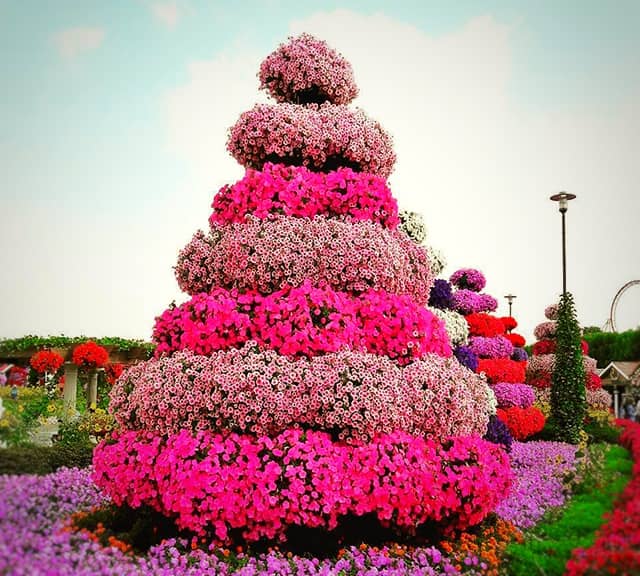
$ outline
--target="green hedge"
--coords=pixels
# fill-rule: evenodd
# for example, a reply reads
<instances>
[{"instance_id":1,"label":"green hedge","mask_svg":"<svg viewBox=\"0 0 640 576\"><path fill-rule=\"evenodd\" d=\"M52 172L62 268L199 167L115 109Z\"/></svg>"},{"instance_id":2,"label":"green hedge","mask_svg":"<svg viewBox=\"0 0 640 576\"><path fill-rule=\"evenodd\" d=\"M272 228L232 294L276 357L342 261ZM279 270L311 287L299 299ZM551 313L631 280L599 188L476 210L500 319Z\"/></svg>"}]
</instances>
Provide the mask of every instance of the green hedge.
<instances>
[{"instance_id":1,"label":"green hedge","mask_svg":"<svg viewBox=\"0 0 640 576\"><path fill-rule=\"evenodd\" d=\"M88 466L92 463L93 444L82 444L57 444L51 447L35 446L20 446L0 449L0 474L35 474L42 475L51 473L62 467L74 467L83 468Z\"/></svg>"},{"instance_id":2,"label":"green hedge","mask_svg":"<svg viewBox=\"0 0 640 576\"><path fill-rule=\"evenodd\" d=\"M629 361L640 360L640 329L635 330L630 330L620 333L595 332L584 334L584 338L587 342L589 346L589 355L597 360L598 367L603 368L613 361Z\"/></svg>"},{"instance_id":3,"label":"green hedge","mask_svg":"<svg viewBox=\"0 0 640 576\"><path fill-rule=\"evenodd\" d=\"M69 337L63 335L42 337L33 335L28 335L23 337L11 339L4 339L0 340L0 354L20 352L35 348L39 349L46 348L63 348L79 344L91 340L102 346L112 346L121 351L127 351L136 348L146 348L150 355L156 346L151 343L140 340L111 337L96 338L83 336Z\"/></svg>"}]
</instances>

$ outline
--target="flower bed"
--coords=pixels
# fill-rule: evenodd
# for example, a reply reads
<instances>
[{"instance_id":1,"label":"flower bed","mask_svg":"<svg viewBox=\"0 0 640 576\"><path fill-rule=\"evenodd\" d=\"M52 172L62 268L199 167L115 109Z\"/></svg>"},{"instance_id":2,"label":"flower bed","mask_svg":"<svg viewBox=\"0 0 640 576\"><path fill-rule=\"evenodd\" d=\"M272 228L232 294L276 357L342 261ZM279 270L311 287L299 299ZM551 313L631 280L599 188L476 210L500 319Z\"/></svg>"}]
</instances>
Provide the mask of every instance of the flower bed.
<instances>
[{"instance_id":1,"label":"flower bed","mask_svg":"<svg viewBox=\"0 0 640 576\"><path fill-rule=\"evenodd\" d=\"M465 317L469 326L469 332L471 336L493 337L505 333L505 329L504 325L500 319L485 313L474 313L468 315Z\"/></svg>"},{"instance_id":2,"label":"flower bed","mask_svg":"<svg viewBox=\"0 0 640 576\"><path fill-rule=\"evenodd\" d=\"M278 105L258 104L251 110L243 113L230 131L227 148L233 157L243 166L260 170L266 162L283 163L289 165L303 165L315 170L328 171L341 167L349 167L360 172L368 172L388 179L396 160L391 138L382 128L378 122L372 120L360 109L353 110L341 105L324 104L305 107L283 103Z\"/></svg>"},{"instance_id":3,"label":"flower bed","mask_svg":"<svg viewBox=\"0 0 640 576\"><path fill-rule=\"evenodd\" d=\"M378 436L371 443L357 446L334 443L326 433L291 429L271 438L202 432L193 435L185 430L166 439L149 433L125 432L97 446L94 457L94 481L119 505L126 503L134 508L144 504L175 519L178 526L225 542L230 540L230 530L238 530L246 541L283 537L289 526L335 528L344 515L374 514L383 525L392 525L410 532L428 520L462 528L480 522L506 494L510 485L509 459L500 447L475 437L453 438L445 444L401 433Z\"/></svg>"},{"instance_id":4,"label":"flower bed","mask_svg":"<svg viewBox=\"0 0 640 576\"><path fill-rule=\"evenodd\" d=\"M479 359L477 371L485 373L489 382L493 384L496 383L522 383L525 379L525 362L516 362L509 359L499 358L497 359Z\"/></svg>"},{"instance_id":5,"label":"flower bed","mask_svg":"<svg viewBox=\"0 0 640 576\"><path fill-rule=\"evenodd\" d=\"M545 422L545 417L541 410L534 406L523 408L516 406L505 408L498 408L497 413L497 417L505 423L514 439L521 441L539 432L543 429Z\"/></svg>"},{"instance_id":6,"label":"flower bed","mask_svg":"<svg viewBox=\"0 0 640 576\"><path fill-rule=\"evenodd\" d=\"M522 408L527 408L535 403L536 397L533 388L525 384L513 383L497 383L491 386L496 396L499 408L506 408L516 406Z\"/></svg>"},{"instance_id":7,"label":"flower bed","mask_svg":"<svg viewBox=\"0 0 640 576\"><path fill-rule=\"evenodd\" d=\"M279 216L266 220L249 216L242 222L224 226L214 225L209 236L199 230L180 253L176 268L176 277L181 290L191 295L221 287L229 289L252 290L267 294L288 286L296 288L312 277L316 285L326 284L337 290L349 292L361 292L371 289L381 289L394 294L409 294L417 304L426 304L433 281L427 252L401 233L387 230L372 222L363 221L345 222L318 216L313 219Z\"/></svg>"},{"instance_id":8,"label":"flower bed","mask_svg":"<svg viewBox=\"0 0 640 576\"><path fill-rule=\"evenodd\" d=\"M474 336L470 338L469 345L470 349L480 358L490 359L505 358L509 358L513 353L514 348L510 341L503 336L498 335L490 338L478 336Z\"/></svg>"},{"instance_id":9,"label":"flower bed","mask_svg":"<svg viewBox=\"0 0 640 576\"><path fill-rule=\"evenodd\" d=\"M416 435L441 437L484 434L492 407L489 398L490 391L483 379L451 360L432 355L403 367L382 356L345 351L312 358L295 360L249 346L240 349L214 353L210 358L184 352L133 366L118 381L112 391L110 409L123 429L150 430L160 434L175 434L181 430L224 429L261 435L278 433L294 425L315 429L335 430L337 439L369 441L375 434L400 430Z\"/></svg>"},{"instance_id":10,"label":"flower bed","mask_svg":"<svg viewBox=\"0 0 640 576\"><path fill-rule=\"evenodd\" d=\"M318 215L329 217L349 217L355 220L367 220L376 222L390 229L395 229L399 222L397 203L384 179L376 175L354 171L349 168L340 168L325 174L312 171L303 166L288 166L281 164L266 163L260 171L248 169L243 178L234 184L223 186L214 197L212 205L213 211L209 219L210 224L227 224L243 221L248 214L264 219L279 214L288 216L313 218Z\"/></svg>"},{"instance_id":11,"label":"flower bed","mask_svg":"<svg viewBox=\"0 0 640 576\"><path fill-rule=\"evenodd\" d=\"M307 356L337 351L344 347L389 356L404 364L431 352L444 356L451 356L451 348L442 322L430 312L416 304L407 296L399 296L380 291L370 290L356 297L324 287L318 289L306 281L301 287L276 291L266 297L255 292L240 293L217 288L209 294L198 294L182 305L166 310L156 321L152 338L157 343L156 356L186 349L205 355L220 350L241 346L250 340L285 355Z\"/></svg>"},{"instance_id":12,"label":"flower bed","mask_svg":"<svg viewBox=\"0 0 640 576\"><path fill-rule=\"evenodd\" d=\"M497 300L493 297L487 294L479 294L471 290L465 289L459 289L453 293L451 305L453 309L464 315L486 312L495 311L498 305Z\"/></svg>"}]
</instances>

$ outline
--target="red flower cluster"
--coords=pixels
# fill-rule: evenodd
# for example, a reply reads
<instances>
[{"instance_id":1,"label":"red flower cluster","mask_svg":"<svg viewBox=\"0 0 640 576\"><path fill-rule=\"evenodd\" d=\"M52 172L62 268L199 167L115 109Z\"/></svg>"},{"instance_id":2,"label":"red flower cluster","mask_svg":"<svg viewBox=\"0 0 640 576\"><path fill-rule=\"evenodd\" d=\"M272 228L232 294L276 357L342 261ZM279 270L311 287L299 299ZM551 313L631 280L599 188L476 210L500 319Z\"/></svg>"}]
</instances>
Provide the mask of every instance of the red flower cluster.
<instances>
[{"instance_id":1,"label":"red flower cluster","mask_svg":"<svg viewBox=\"0 0 640 576\"><path fill-rule=\"evenodd\" d=\"M618 500L615 509L599 532L595 543L588 549L575 549L567 564L565 576L580 576L590 574L640 574L640 424L625 420L616 422L625 429L620 438L621 444L629 449L634 460L632 478Z\"/></svg>"},{"instance_id":2,"label":"red flower cluster","mask_svg":"<svg viewBox=\"0 0 640 576\"><path fill-rule=\"evenodd\" d=\"M527 384L535 388L541 389L550 388L552 381L552 374L549 372L538 372L535 377L527 380Z\"/></svg>"},{"instance_id":3,"label":"red flower cluster","mask_svg":"<svg viewBox=\"0 0 640 576\"><path fill-rule=\"evenodd\" d=\"M477 373L484 372L487 378L490 383L521 383L525 381L525 374L526 362L519 362L503 358L497 359L478 359Z\"/></svg>"},{"instance_id":4,"label":"red flower cluster","mask_svg":"<svg viewBox=\"0 0 640 576\"><path fill-rule=\"evenodd\" d=\"M107 380L110 385L114 385L116 381L122 373L124 369L124 364L120 363L110 363L105 366L105 372Z\"/></svg>"},{"instance_id":5,"label":"red flower cluster","mask_svg":"<svg viewBox=\"0 0 640 576\"><path fill-rule=\"evenodd\" d=\"M30 364L33 369L40 374L44 374L45 372L52 373L56 373L64 363L63 357L59 354L50 350L41 350L32 355L30 360Z\"/></svg>"},{"instance_id":6,"label":"red flower cluster","mask_svg":"<svg viewBox=\"0 0 640 576\"><path fill-rule=\"evenodd\" d=\"M515 333L508 333L504 335L504 336L512 343L514 347L524 347L526 342L524 337L519 334Z\"/></svg>"},{"instance_id":7,"label":"red flower cluster","mask_svg":"<svg viewBox=\"0 0 640 576\"><path fill-rule=\"evenodd\" d=\"M538 408L531 406L527 408L522 408L516 406L504 409L500 408L497 411L497 417L508 427L511 434L517 441L522 441L543 429L545 422L545 418L542 412Z\"/></svg>"},{"instance_id":8,"label":"red flower cluster","mask_svg":"<svg viewBox=\"0 0 640 576\"><path fill-rule=\"evenodd\" d=\"M504 334L505 330L504 323L498 318L485 313L474 313L466 316L465 318L469 326L469 332L470 336L475 336L492 337L498 335Z\"/></svg>"},{"instance_id":9,"label":"red flower cluster","mask_svg":"<svg viewBox=\"0 0 640 576\"><path fill-rule=\"evenodd\" d=\"M15 366L10 370L7 382L7 386L23 386L26 384L28 376L28 371L24 368L19 366Z\"/></svg>"},{"instance_id":10,"label":"red flower cluster","mask_svg":"<svg viewBox=\"0 0 640 576\"><path fill-rule=\"evenodd\" d=\"M552 339L544 339L537 342L533 345L532 351L534 355L554 354L556 351L556 341ZM588 344L585 340L581 340L581 346L583 355L587 355L589 349Z\"/></svg>"},{"instance_id":11,"label":"red flower cluster","mask_svg":"<svg viewBox=\"0 0 640 576\"><path fill-rule=\"evenodd\" d=\"M106 349L92 341L88 341L79 345L74 349L72 357L73 362L80 367L87 368L96 368L104 366L108 361L108 353Z\"/></svg>"},{"instance_id":12,"label":"red flower cluster","mask_svg":"<svg viewBox=\"0 0 640 576\"><path fill-rule=\"evenodd\" d=\"M505 329L505 330L509 331L515 329L518 325L518 324L514 317L510 316L505 316L507 317L501 317L500 319L504 325Z\"/></svg>"},{"instance_id":13,"label":"red flower cluster","mask_svg":"<svg viewBox=\"0 0 640 576\"><path fill-rule=\"evenodd\" d=\"M597 390L602 388L602 379L597 373L593 372L587 375L586 382L586 386L588 390Z\"/></svg>"}]
</instances>

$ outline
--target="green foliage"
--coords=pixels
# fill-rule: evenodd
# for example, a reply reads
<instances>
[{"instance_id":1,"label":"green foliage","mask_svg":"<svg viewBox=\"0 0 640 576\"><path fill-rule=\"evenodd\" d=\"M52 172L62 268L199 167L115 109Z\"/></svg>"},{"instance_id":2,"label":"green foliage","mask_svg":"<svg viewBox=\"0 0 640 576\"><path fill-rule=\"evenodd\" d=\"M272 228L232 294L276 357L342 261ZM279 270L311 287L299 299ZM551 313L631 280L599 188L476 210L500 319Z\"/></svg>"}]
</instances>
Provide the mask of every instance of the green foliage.
<instances>
[{"instance_id":1,"label":"green foliage","mask_svg":"<svg viewBox=\"0 0 640 576\"><path fill-rule=\"evenodd\" d=\"M33 349L54 348L64 348L82 343L91 340L102 346L111 346L120 351L128 351L135 348L145 348L150 356L155 346L151 343L145 342L141 340L127 339L116 337L93 338L84 336L72 337L68 337L63 335L42 337L33 335L28 335L20 338L0 340L0 354L9 353L21 352Z\"/></svg>"},{"instance_id":2,"label":"green foliage","mask_svg":"<svg viewBox=\"0 0 640 576\"><path fill-rule=\"evenodd\" d=\"M589 334L602 333L602 329L596 326L588 326L583 328L583 334L585 335Z\"/></svg>"},{"instance_id":3,"label":"green foliage","mask_svg":"<svg viewBox=\"0 0 640 576\"><path fill-rule=\"evenodd\" d=\"M90 445L89 433L80 426L81 421L80 417L75 419L61 422L58 433L56 437L56 444L62 446L72 446L82 444Z\"/></svg>"},{"instance_id":4,"label":"green foliage","mask_svg":"<svg viewBox=\"0 0 640 576\"><path fill-rule=\"evenodd\" d=\"M33 446L19 446L2 449L0 463L0 474L37 474L42 475L51 473L62 467L76 467L83 468L88 466L92 463L93 445L89 444L79 443L75 444L57 444L51 447Z\"/></svg>"},{"instance_id":5,"label":"green foliage","mask_svg":"<svg viewBox=\"0 0 640 576\"><path fill-rule=\"evenodd\" d=\"M47 396L44 387L28 388L20 388L17 399L12 399L10 395L11 387L5 386L0 388L0 397L2 397L5 413L0 422L0 440L11 446L30 444L30 434L40 423L40 418L54 415L61 406L61 402L51 401Z\"/></svg>"},{"instance_id":6,"label":"green foliage","mask_svg":"<svg viewBox=\"0 0 640 576\"><path fill-rule=\"evenodd\" d=\"M640 360L640 329L630 330L620 333L608 333L604 332L594 333L585 333L584 338L587 342L589 346L589 355L597 360L598 366L602 368L606 367L611 361L629 361Z\"/></svg>"},{"instance_id":7,"label":"green foliage","mask_svg":"<svg viewBox=\"0 0 640 576\"><path fill-rule=\"evenodd\" d=\"M618 442L621 433L621 429L608 424L595 421L591 421L584 424L584 430L587 434L589 443L597 443L604 442L614 444Z\"/></svg>"},{"instance_id":8,"label":"green foliage","mask_svg":"<svg viewBox=\"0 0 640 576\"><path fill-rule=\"evenodd\" d=\"M521 544L511 544L507 549L504 562L510 575L519 576L559 576L564 573L566 563L571 555L572 550L577 547L589 547L595 539L595 532L604 522L603 515L612 509L616 497L624 488L631 476L632 463L628 451L620 447L599 444L590 447L590 459L596 464L587 470L585 478L566 507L559 515L551 516L525 535L525 541Z\"/></svg>"},{"instance_id":9,"label":"green foliage","mask_svg":"<svg viewBox=\"0 0 640 576\"><path fill-rule=\"evenodd\" d=\"M556 333L556 355L551 390L551 421L556 433L556 440L576 444L580 443L580 436L586 411L585 377L581 344L581 332L577 321L573 298L570 293L564 293L561 298L559 306Z\"/></svg>"}]
</instances>

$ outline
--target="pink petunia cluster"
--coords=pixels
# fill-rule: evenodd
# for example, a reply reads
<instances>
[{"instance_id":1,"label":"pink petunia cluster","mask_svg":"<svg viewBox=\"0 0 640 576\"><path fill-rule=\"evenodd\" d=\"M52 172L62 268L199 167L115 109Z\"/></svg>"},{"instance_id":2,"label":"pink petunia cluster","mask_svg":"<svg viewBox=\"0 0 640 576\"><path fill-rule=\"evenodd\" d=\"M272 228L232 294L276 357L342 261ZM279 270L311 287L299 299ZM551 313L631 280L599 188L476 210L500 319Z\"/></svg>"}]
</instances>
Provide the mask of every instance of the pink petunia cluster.
<instances>
[{"instance_id":1,"label":"pink petunia cluster","mask_svg":"<svg viewBox=\"0 0 640 576\"><path fill-rule=\"evenodd\" d=\"M497 383L492 386L499 408L507 408L515 406L522 408L527 408L533 405L536 399L536 395L534 389L529 385L517 383Z\"/></svg>"},{"instance_id":2,"label":"pink petunia cluster","mask_svg":"<svg viewBox=\"0 0 640 576\"><path fill-rule=\"evenodd\" d=\"M355 446L333 442L327 433L292 429L273 437L182 431L167 438L148 433L125 432L98 446L94 454L94 482L119 505L125 503L134 508L144 504L175 519L178 526L228 543L230 530L239 530L247 542L263 538L284 538L286 529L292 525L333 529L345 515L374 514L383 524L396 526L408 532L430 520L460 528L479 523L508 492L511 479L508 456L500 447L476 436L455 437L443 443L399 432L375 437L371 443Z\"/></svg>"},{"instance_id":3,"label":"pink petunia cluster","mask_svg":"<svg viewBox=\"0 0 640 576\"><path fill-rule=\"evenodd\" d=\"M386 178L391 174L396 159L391 138L376 121L371 120L361 109L352 110L344 106L328 104L303 106L282 103L276 105L258 104L251 110L243 113L230 131L227 149L238 162L248 168L261 169L266 162L281 163L308 167L319 171L329 171L341 167L350 167L360 172L367 172Z\"/></svg>"},{"instance_id":4,"label":"pink petunia cluster","mask_svg":"<svg viewBox=\"0 0 640 576\"><path fill-rule=\"evenodd\" d=\"M260 171L248 169L243 178L232 185L225 185L214 197L212 205L213 211L209 220L211 224L226 224L243 221L248 213L262 219L279 214L297 217L313 217L319 215L327 217L350 217L356 220L368 220L380 223L387 228L394 229L399 225L398 205L385 180L373 174L355 172L349 168L339 168L328 173L314 172L303 166L287 166L283 164L266 163Z\"/></svg>"},{"instance_id":5,"label":"pink petunia cluster","mask_svg":"<svg viewBox=\"0 0 640 576\"><path fill-rule=\"evenodd\" d=\"M394 294L408 294L417 304L426 304L433 281L427 251L400 232L387 230L375 223L366 221L342 221L318 216L313 219L279 216L264 221L249 215L244 222L222 226L215 224L207 237L200 230L180 253L175 270L180 288L191 295L221 287L229 289L252 290L267 294L288 286L300 286L311 277L317 285L326 284L337 290L357 293L372 289L381 289Z\"/></svg>"},{"instance_id":6,"label":"pink petunia cluster","mask_svg":"<svg viewBox=\"0 0 640 576\"><path fill-rule=\"evenodd\" d=\"M468 345L474 353L480 358L509 358L513 353L514 348L509 339L501 335L492 337L472 336Z\"/></svg>"},{"instance_id":7,"label":"pink petunia cluster","mask_svg":"<svg viewBox=\"0 0 640 576\"><path fill-rule=\"evenodd\" d=\"M289 38L287 43L282 44L262 62L259 73L260 87L267 90L278 102L288 102L300 104L329 102L336 104L349 104L359 93L354 80L352 67L348 61L323 41L303 32L300 36Z\"/></svg>"},{"instance_id":8,"label":"pink petunia cluster","mask_svg":"<svg viewBox=\"0 0 640 576\"><path fill-rule=\"evenodd\" d=\"M557 323L556 321L548 321L540 324L534 329L534 333L535 337L539 340L548 339L553 339L555 338Z\"/></svg>"},{"instance_id":9,"label":"pink petunia cluster","mask_svg":"<svg viewBox=\"0 0 640 576\"><path fill-rule=\"evenodd\" d=\"M451 275L450 280L452 284L460 289L470 290L474 292L480 292L486 285L486 279L483 273L477 269L469 268L463 268L456 271Z\"/></svg>"},{"instance_id":10,"label":"pink petunia cluster","mask_svg":"<svg viewBox=\"0 0 640 576\"><path fill-rule=\"evenodd\" d=\"M293 426L330 431L340 440L366 442L377 434L400 430L419 436L443 437L474 434L483 435L488 422L489 406L489 391L485 381L453 360L429 355L404 367L383 356L347 351L297 361L247 344L244 348L214 353L208 357L180 351L169 357L149 360L129 368L112 389L110 409L123 429L150 430L160 434L174 434L183 429L217 431L223 429L260 435L273 435Z\"/></svg>"},{"instance_id":11,"label":"pink petunia cluster","mask_svg":"<svg viewBox=\"0 0 640 576\"><path fill-rule=\"evenodd\" d=\"M493 296L486 294L480 294L468 289L459 289L453 293L451 304L452 308L463 315L486 312L495 311L498 305L497 301Z\"/></svg>"},{"instance_id":12,"label":"pink petunia cluster","mask_svg":"<svg viewBox=\"0 0 640 576\"><path fill-rule=\"evenodd\" d=\"M329 287L315 287L309 280L297 288L286 288L264 296L254 291L241 293L236 290L216 289L209 294L200 293L178 307L171 307L156 319L153 335L157 356L185 349L204 355L220 350L241 346L250 340L287 356L309 356L337 351L343 348L365 351L390 357L401 363L407 363L428 353L449 357L452 353L449 340L441 320L407 296L390 294L381 290L369 290L357 296L335 291Z\"/></svg>"},{"instance_id":13,"label":"pink petunia cluster","mask_svg":"<svg viewBox=\"0 0 640 576\"><path fill-rule=\"evenodd\" d=\"M539 377L544 376L545 373L552 374L554 370L556 354L537 354L539 355L534 355L529 358L526 371L527 379L534 380ZM587 356L583 356L583 366L585 374L588 374L596 371L596 360Z\"/></svg>"}]
</instances>

